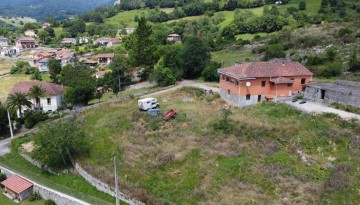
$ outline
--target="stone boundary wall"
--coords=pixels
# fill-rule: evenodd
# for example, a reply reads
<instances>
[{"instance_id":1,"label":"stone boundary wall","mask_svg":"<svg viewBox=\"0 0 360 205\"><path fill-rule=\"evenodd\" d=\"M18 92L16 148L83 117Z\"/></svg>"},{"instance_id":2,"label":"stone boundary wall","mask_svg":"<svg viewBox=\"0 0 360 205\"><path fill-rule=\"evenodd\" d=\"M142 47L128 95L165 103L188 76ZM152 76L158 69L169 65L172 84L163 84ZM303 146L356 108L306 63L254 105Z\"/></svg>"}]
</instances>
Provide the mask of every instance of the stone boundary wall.
<instances>
[{"instance_id":1,"label":"stone boundary wall","mask_svg":"<svg viewBox=\"0 0 360 205\"><path fill-rule=\"evenodd\" d=\"M32 164L41 169L44 169L50 173L56 175L60 175L54 171L49 167L48 167L45 165L44 165L30 157L30 156L24 153L20 152L19 153L21 156Z\"/></svg>"},{"instance_id":2,"label":"stone boundary wall","mask_svg":"<svg viewBox=\"0 0 360 205\"><path fill-rule=\"evenodd\" d=\"M115 190L112 187L105 183L94 177L82 168L79 164L75 162L74 165L75 168L81 176L93 186L97 188L98 190L106 193L114 197L116 196ZM119 199L131 205L145 205L145 203L139 201L131 198L120 192L119 193Z\"/></svg>"},{"instance_id":3,"label":"stone boundary wall","mask_svg":"<svg viewBox=\"0 0 360 205\"><path fill-rule=\"evenodd\" d=\"M22 176L11 170L4 167L0 166L0 170L2 174L3 173L8 177L10 177L15 174L20 176L33 184L33 191L39 193L42 198L46 200L50 199L51 200L56 201L54 202L58 205L91 205L88 203L80 200L70 196L54 190L41 185L27 178Z\"/></svg>"}]
</instances>

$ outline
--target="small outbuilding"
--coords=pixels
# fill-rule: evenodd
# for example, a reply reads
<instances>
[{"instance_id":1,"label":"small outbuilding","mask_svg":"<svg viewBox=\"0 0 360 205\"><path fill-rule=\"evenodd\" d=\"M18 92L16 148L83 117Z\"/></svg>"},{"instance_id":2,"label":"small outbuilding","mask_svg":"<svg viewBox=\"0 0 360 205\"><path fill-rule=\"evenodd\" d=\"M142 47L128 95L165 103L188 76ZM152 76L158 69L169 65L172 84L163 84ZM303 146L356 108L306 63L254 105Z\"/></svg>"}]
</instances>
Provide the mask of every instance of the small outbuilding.
<instances>
[{"instance_id":1,"label":"small outbuilding","mask_svg":"<svg viewBox=\"0 0 360 205\"><path fill-rule=\"evenodd\" d=\"M331 104L336 103L344 105L348 105L356 107L360 107L360 83L351 81L337 81L333 84L329 83L309 83L306 87L304 95L305 98L310 100L327 104Z\"/></svg>"},{"instance_id":2,"label":"small outbuilding","mask_svg":"<svg viewBox=\"0 0 360 205\"><path fill-rule=\"evenodd\" d=\"M19 202L29 197L33 192L33 184L30 182L17 175L14 175L9 178L5 180L2 182L0 183L5 187L5 191L4 194L13 200Z\"/></svg>"}]
</instances>

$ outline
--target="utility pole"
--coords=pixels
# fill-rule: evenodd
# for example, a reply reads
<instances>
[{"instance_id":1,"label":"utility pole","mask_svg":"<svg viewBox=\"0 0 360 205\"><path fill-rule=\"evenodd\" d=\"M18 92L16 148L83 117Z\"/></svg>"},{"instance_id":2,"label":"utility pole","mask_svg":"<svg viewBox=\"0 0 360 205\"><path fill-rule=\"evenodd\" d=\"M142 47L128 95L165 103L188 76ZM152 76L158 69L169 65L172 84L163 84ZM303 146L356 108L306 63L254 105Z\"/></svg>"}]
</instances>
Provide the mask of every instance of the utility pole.
<instances>
[{"instance_id":1,"label":"utility pole","mask_svg":"<svg viewBox=\"0 0 360 205\"><path fill-rule=\"evenodd\" d=\"M116 205L120 205L119 201L119 197L118 182L117 170L116 161L116 155L114 158L114 166L115 182L115 187L116 201Z\"/></svg>"},{"instance_id":2,"label":"utility pole","mask_svg":"<svg viewBox=\"0 0 360 205\"><path fill-rule=\"evenodd\" d=\"M11 139L13 139L14 138L13 133L11 120L10 115L8 109L7 112L9 122L9 126L11 135Z\"/></svg>"}]
</instances>

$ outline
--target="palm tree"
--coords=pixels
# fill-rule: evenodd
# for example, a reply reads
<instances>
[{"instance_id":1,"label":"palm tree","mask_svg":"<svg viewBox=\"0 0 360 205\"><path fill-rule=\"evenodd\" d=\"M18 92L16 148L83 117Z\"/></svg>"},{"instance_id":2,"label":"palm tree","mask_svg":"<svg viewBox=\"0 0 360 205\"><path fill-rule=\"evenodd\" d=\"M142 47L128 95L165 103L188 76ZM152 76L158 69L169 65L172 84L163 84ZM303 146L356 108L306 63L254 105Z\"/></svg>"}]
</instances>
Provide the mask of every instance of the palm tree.
<instances>
[{"instance_id":1,"label":"palm tree","mask_svg":"<svg viewBox=\"0 0 360 205\"><path fill-rule=\"evenodd\" d=\"M22 93L16 92L14 94L10 94L7 99L7 108L13 110L19 110L19 114L21 117L22 113L21 111L22 106L30 108L32 104L31 101L28 100L26 95Z\"/></svg>"},{"instance_id":2,"label":"palm tree","mask_svg":"<svg viewBox=\"0 0 360 205\"><path fill-rule=\"evenodd\" d=\"M29 89L30 93L28 94L30 97L35 99L35 106L40 106L40 97L44 97L46 94L46 90L44 89L39 85L34 85Z\"/></svg>"}]
</instances>

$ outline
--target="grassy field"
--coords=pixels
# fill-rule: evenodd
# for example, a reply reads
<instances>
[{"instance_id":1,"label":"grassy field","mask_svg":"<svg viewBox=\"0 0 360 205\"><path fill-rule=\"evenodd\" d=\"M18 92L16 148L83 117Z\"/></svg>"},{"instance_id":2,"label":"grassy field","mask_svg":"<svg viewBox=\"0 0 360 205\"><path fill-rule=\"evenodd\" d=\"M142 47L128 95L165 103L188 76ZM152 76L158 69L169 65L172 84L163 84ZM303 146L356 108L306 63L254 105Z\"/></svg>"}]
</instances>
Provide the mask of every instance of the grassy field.
<instances>
[{"instance_id":1,"label":"grassy field","mask_svg":"<svg viewBox=\"0 0 360 205\"><path fill-rule=\"evenodd\" d=\"M175 119L165 123L160 117L151 117L144 113L138 111L136 99L95 108L77 116L83 122L82 129L87 135L91 150L89 156L79 159L86 169L103 180L111 183L113 168L112 156L118 156L119 163L120 186L124 192L149 203L155 201L167 204L234 204L240 201L245 204L341 204L345 201L349 204L358 204L360 200L358 192L360 187L359 156L360 139L358 135L360 130L359 122L342 120L331 114L317 116L307 115L280 104L265 103L242 109L232 108L226 131L219 120L223 119L221 109L228 106L215 96L203 96L202 91L186 88L179 91L156 96L161 104L161 110L176 109L178 113ZM183 102L183 98L192 98L193 102Z\"/></svg>"},{"instance_id":2,"label":"grassy field","mask_svg":"<svg viewBox=\"0 0 360 205\"><path fill-rule=\"evenodd\" d=\"M0 101L4 102L8 94L13 86L14 85L18 82L25 81L29 81L30 79L30 75L20 74L14 74L16 75L11 75L4 77L0 78Z\"/></svg>"},{"instance_id":3,"label":"grassy field","mask_svg":"<svg viewBox=\"0 0 360 205\"><path fill-rule=\"evenodd\" d=\"M0 74L2 74L10 72L11 69L14 64L10 61L2 60L0 60Z\"/></svg>"},{"instance_id":4,"label":"grassy field","mask_svg":"<svg viewBox=\"0 0 360 205\"><path fill-rule=\"evenodd\" d=\"M4 191L4 189L0 188L0 204L3 205L16 205L17 203L14 202L8 198L4 195L2 194ZM45 201L43 200L32 201L32 202L28 200L25 200L18 204L22 205L45 205Z\"/></svg>"},{"instance_id":5,"label":"grassy field","mask_svg":"<svg viewBox=\"0 0 360 205\"><path fill-rule=\"evenodd\" d=\"M18 27L22 26L20 22L22 22L24 24L28 22L32 22L37 20L34 19L30 19L29 17L22 18L16 19L18 20L9 19L4 17L0 17L0 20L12 25L16 27Z\"/></svg>"},{"instance_id":6,"label":"grassy field","mask_svg":"<svg viewBox=\"0 0 360 205\"><path fill-rule=\"evenodd\" d=\"M247 50L243 48L239 49L230 49L214 52L211 53L211 56L212 60L223 64L221 65L225 67L229 66L234 65L235 61L236 62L246 61L247 59L252 60L253 60L253 55L250 50Z\"/></svg>"}]
</instances>

